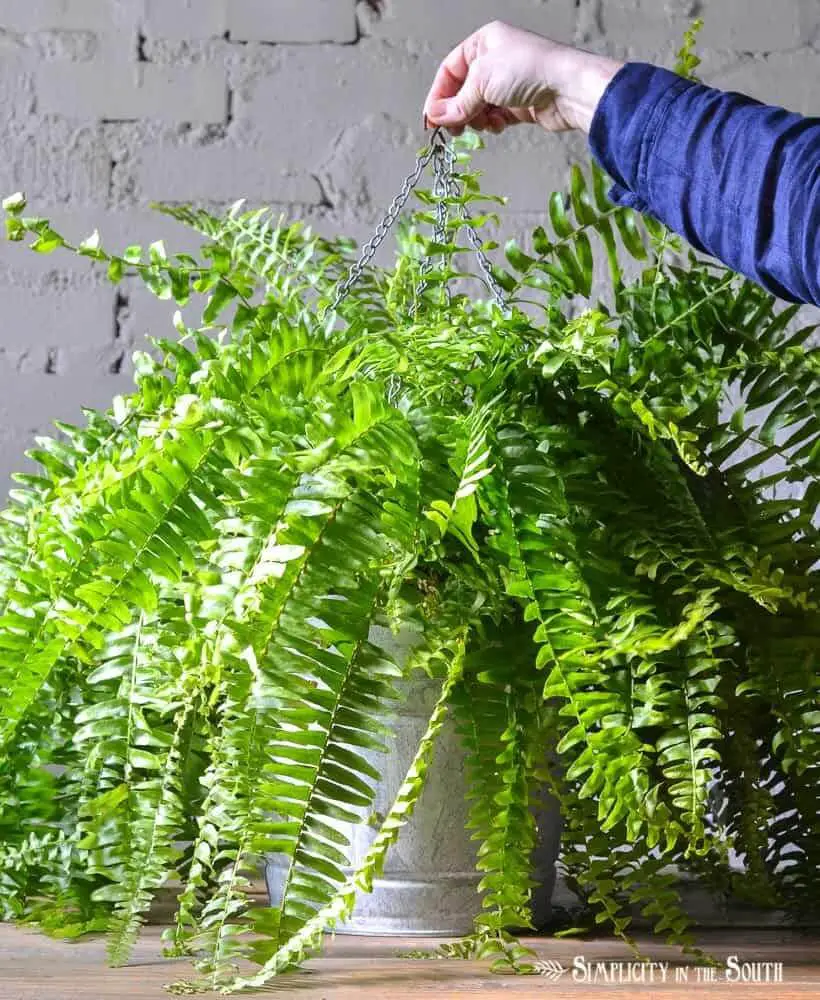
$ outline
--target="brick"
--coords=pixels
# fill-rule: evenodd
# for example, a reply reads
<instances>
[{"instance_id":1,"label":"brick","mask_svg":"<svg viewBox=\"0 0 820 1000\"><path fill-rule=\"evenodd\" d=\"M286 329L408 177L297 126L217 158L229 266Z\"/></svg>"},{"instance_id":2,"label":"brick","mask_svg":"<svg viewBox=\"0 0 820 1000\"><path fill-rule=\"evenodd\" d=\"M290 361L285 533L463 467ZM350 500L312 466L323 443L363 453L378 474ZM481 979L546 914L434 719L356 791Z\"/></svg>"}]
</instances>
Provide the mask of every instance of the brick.
<instances>
[{"instance_id":1,"label":"brick","mask_svg":"<svg viewBox=\"0 0 820 1000\"><path fill-rule=\"evenodd\" d=\"M243 41L263 41L284 43L355 42L357 35L355 0L229 0L227 7L228 26L232 39Z\"/></svg>"},{"instance_id":2,"label":"brick","mask_svg":"<svg viewBox=\"0 0 820 1000\"><path fill-rule=\"evenodd\" d=\"M110 287L74 288L61 293L37 293L29 287L0 287L0 311L3 321L0 331L0 348L10 350L35 348L88 347L103 347L113 339L114 327L114 290Z\"/></svg>"},{"instance_id":3,"label":"brick","mask_svg":"<svg viewBox=\"0 0 820 1000\"><path fill-rule=\"evenodd\" d=\"M122 287L127 301L120 314L119 338L118 343L126 353L122 371L129 373L132 369L131 359L135 350L152 352L153 346L145 339L149 336L176 339L177 335L173 325L173 317L179 307L172 301L157 299L142 282L134 279L129 281ZM201 326L206 297L194 294L188 304L180 310L184 321L191 326Z\"/></svg>"},{"instance_id":4,"label":"brick","mask_svg":"<svg viewBox=\"0 0 820 1000\"><path fill-rule=\"evenodd\" d=\"M486 148L473 154L472 166L482 174L478 181L483 192L509 198L506 206L488 206L489 210L496 210L503 219L508 213L526 212L539 209L546 213L549 196L554 190L564 191L568 185L570 159L565 140L554 136L545 137L537 133L525 139L511 139L513 133L506 133L498 137L488 136Z\"/></svg>"},{"instance_id":5,"label":"brick","mask_svg":"<svg viewBox=\"0 0 820 1000\"><path fill-rule=\"evenodd\" d=\"M37 464L24 456L24 452L34 447L35 443L31 435L17 434L10 434L6 432L0 432L0 502L4 507L9 489L20 488L20 485L11 479L12 474L21 473L35 474L39 471Z\"/></svg>"},{"instance_id":6,"label":"brick","mask_svg":"<svg viewBox=\"0 0 820 1000\"><path fill-rule=\"evenodd\" d=\"M135 244L145 247L157 240L163 240L169 254L184 252L194 254L206 239L189 227L158 211L145 206L137 209L90 213L78 211L55 214L55 218L60 220L62 231L68 236L81 238L96 226L101 234L102 245L111 252L120 253L128 246Z\"/></svg>"},{"instance_id":7,"label":"brick","mask_svg":"<svg viewBox=\"0 0 820 1000\"><path fill-rule=\"evenodd\" d=\"M811 39L811 8L818 8L817 0L778 0L777 4L768 0L721 0L709 5L703 14L704 26L698 37L698 49L723 49L747 52L771 52L792 49ZM651 59L655 51L673 43L676 52L691 21L689 4L672 0L662 3L657 0L602 0L600 18L603 38L610 44L630 46L634 52L644 50L646 59Z\"/></svg>"},{"instance_id":8,"label":"brick","mask_svg":"<svg viewBox=\"0 0 820 1000\"><path fill-rule=\"evenodd\" d=\"M720 89L740 92L764 102L806 115L817 114L817 54L812 52L774 53L765 58L744 62L715 75L709 82Z\"/></svg>"},{"instance_id":9,"label":"brick","mask_svg":"<svg viewBox=\"0 0 820 1000\"><path fill-rule=\"evenodd\" d=\"M114 396L132 391L134 383L129 376L93 372L84 374L77 373L70 378L54 375L38 374L18 375L0 372L0 421L5 433L18 436L46 432L53 428L53 420L58 419L73 423L82 423L82 407L104 410L110 407Z\"/></svg>"},{"instance_id":10,"label":"brick","mask_svg":"<svg viewBox=\"0 0 820 1000\"><path fill-rule=\"evenodd\" d=\"M507 0L503 5L494 0L387 0L382 15L368 15L368 32L374 36L395 41L410 39L432 42L441 57L452 47L484 24L499 18L518 27L540 33L558 41L571 41L574 32L576 12L574 0Z\"/></svg>"},{"instance_id":11,"label":"brick","mask_svg":"<svg viewBox=\"0 0 820 1000\"><path fill-rule=\"evenodd\" d=\"M111 157L102 142L98 130L93 127L81 126L62 120L39 121L28 140L10 143L0 164L0 187L4 195L19 190L24 191L33 205L42 202L71 202L88 205L104 203L107 195L111 172Z\"/></svg>"},{"instance_id":12,"label":"brick","mask_svg":"<svg viewBox=\"0 0 820 1000\"><path fill-rule=\"evenodd\" d=\"M645 53L644 58L650 61L656 51L663 48L672 40L681 42L691 18L670 14L658 0L602 0L598 17L599 33L607 46L621 47L627 46L630 52Z\"/></svg>"},{"instance_id":13,"label":"brick","mask_svg":"<svg viewBox=\"0 0 820 1000\"><path fill-rule=\"evenodd\" d=\"M420 143L408 142L408 130L383 116L370 118L345 130L323 170L326 180L326 189L335 209L359 211L371 209L383 211L393 199L404 176L411 170Z\"/></svg>"},{"instance_id":14,"label":"brick","mask_svg":"<svg viewBox=\"0 0 820 1000\"><path fill-rule=\"evenodd\" d=\"M318 204L321 200L321 192L316 179L303 172L285 172L272 166L270 154L266 151L228 145L212 146L203 147L151 147L140 150L134 176L145 200L166 201L198 201L231 202L243 197L258 202L300 203Z\"/></svg>"},{"instance_id":15,"label":"brick","mask_svg":"<svg viewBox=\"0 0 820 1000\"><path fill-rule=\"evenodd\" d=\"M145 33L148 37L179 41L189 41L220 37L227 31L226 0L146 0L146 11L143 23Z\"/></svg>"},{"instance_id":16,"label":"brick","mask_svg":"<svg viewBox=\"0 0 820 1000\"><path fill-rule=\"evenodd\" d=\"M84 261L66 252L58 251L49 255L41 255L29 250L23 243L10 242L0 237L0 272L5 280L16 281L23 279L43 279L58 274L64 277L88 273L90 265L89 260Z\"/></svg>"},{"instance_id":17,"label":"brick","mask_svg":"<svg viewBox=\"0 0 820 1000\"><path fill-rule=\"evenodd\" d=\"M195 253L205 240L188 227L158 212L149 209L125 211L109 211L99 208L66 207L32 200L29 207L32 212L50 219L57 230L75 244L89 235L96 228L100 231L103 247L114 253L122 252L126 246L137 244L146 246L157 240L164 240L169 254L180 252ZM15 243L0 239L0 267L4 267L18 279L43 278L50 275L65 275L76 285L81 276L86 279L95 267L90 260L59 250L49 255L41 255L31 251L22 243Z\"/></svg>"},{"instance_id":18,"label":"brick","mask_svg":"<svg viewBox=\"0 0 820 1000\"><path fill-rule=\"evenodd\" d=\"M74 64L56 62L42 64L38 69L35 86L40 112L58 114L80 119L129 121L144 119L174 123L187 122L198 124L223 122L226 113L227 91L224 70L215 66L166 66L144 63L136 64L130 67L114 62L100 61Z\"/></svg>"},{"instance_id":19,"label":"brick","mask_svg":"<svg viewBox=\"0 0 820 1000\"><path fill-rule=\"evenodd\" d=\"M133 368L129 361L132 350L128 345L118 341L111 341L108 345L88 348L78 347L60 348L55 355L57 377L73 377L78 374L82 375L92 371L104 374L124 374L133 379Z\"/></svg>"},{"instance_id":20,"label":"brick","mask_svg":"<svg viewBox=\"0 0 820 1000\"><path fill-rule=\"evenodd\" d=\"M412 129L421 146L424 142L421 119L423 104L437 61L434 56L414 57L405 50L369 38L355 46L283 46L281 60L272 74L256 81L245 95L238 95L234 105L235 118L247 120L268 141L272 170L278 167L308 169L318 167L328 158L343 132L365 120L385 116Z\"/></svg>"},{"instance_id":21,"label":"brick","mask_svg":"<svg viewBox=\"0 0 820 1000\"><path fill-rule=\"evenodd\" d=\"M808 22L812 7L816 18L818 6L817 0L778 0L777 4L769 0L723 0L710 6L704 15L704 27L699 35L702 46L748 52L771 52L796 48L809 39Z\"/></svg>"},{"instance_id":22,"label":"brick","mask_svg":"<svg viewBox=\"0 0 820 1000\"><path fill-rule=\"evenodd\" d=\"M42 30L107 30L112 25L112 9L117 6L110 0L3 0L0 10L0 27L20 33L36 32Z\"/></svg>"},{"instance_id":23,"label":"brick","mask_svg":"<svg viewBox=\"0 0 820 1000\"><path fill-rule=\"evenodd\" d=\"M365 205L384 210L396 194L404 177L411 171L419 144L408 140L406 131L384 119L376 123L369 121L350 129L336 147L327 167L331 200L345 208L359 209ZM551 190L566 188L569 169L569 159L565 141L556 137L546 138L535 131L522 129L517 134L514 129L501 136L487 135L485 148L473 154L470 168L481 172L480 185L485 193L509 197L507 207L494 207L502 214L545 208ZM432 176L428 169L421 182L420 187L432 187Z\"/></svg>"},{"instance_id":24,"label":"brick","mask_svg":"<svg viewBox=\"0 0 820 1000\"><path fill-rule=\"evenodd\" d=\"M31 127L33 115L36 109L34 94L33 74L38 63L23 45L2 45L2 29L0 29L0 97L0 127L5 138L3 149L3 160L7 157L12 146L21 140L17 137L26 126ZM0 172L2 169L2 160L0 160Z\"/></svg>"}]
</instances>

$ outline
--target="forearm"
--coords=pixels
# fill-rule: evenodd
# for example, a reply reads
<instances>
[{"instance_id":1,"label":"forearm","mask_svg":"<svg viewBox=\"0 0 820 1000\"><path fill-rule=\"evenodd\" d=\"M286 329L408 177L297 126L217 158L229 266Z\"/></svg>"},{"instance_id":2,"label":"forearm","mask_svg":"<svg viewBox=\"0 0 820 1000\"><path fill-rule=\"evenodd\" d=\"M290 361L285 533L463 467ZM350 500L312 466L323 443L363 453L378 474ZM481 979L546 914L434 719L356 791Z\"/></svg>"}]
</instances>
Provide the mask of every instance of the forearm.
<instances>
[{"instance_id":1,"label":"forearm","mask_svg":"<svg viewBox=\"0 0 820 1000\"><path fill-rule=\"evenodd\" d=\"M820 304L820 121L763 105L747 97L708 88L647 64L629 63L618 72L604 92L590 125L591 152L614 181L613 199L654 216L687 239L695 248L704 250L783 298Z\"/></svg>"},{"instance_id":2,"label":"forearm","mask_svg":"<svg viewBox=\"0 0 820 1000\"><path fill-rule=\"evenodd\" d=\"M612 80L623 67L624 63L591 53L561 46L549 58L551 65L549 75L561 82L556 85L556 100L561 117L588 134L596 110Z\"/></svg>"}]
</instances>

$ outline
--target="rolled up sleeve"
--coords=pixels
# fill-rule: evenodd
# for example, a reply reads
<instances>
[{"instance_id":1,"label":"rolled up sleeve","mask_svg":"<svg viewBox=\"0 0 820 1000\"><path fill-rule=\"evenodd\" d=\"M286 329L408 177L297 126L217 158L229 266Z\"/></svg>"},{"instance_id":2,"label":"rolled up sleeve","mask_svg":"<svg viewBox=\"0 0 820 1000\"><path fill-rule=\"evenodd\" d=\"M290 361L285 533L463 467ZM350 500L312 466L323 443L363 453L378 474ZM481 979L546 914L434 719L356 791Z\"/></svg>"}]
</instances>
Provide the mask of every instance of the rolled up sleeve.
<instances>
[{"instance_id":1,"label":"rolled up sleeve","mask_svg":"<svg viewBox=\"0 0 820 1000\"><path fill-rule=\"evenodd\" d=\"M820 119L804 117L736 93L725 92L690 81L661 68L643 63L628 63L616 74L602 97L592 122L589 139L592 155L612 179L611 200L653 216L684 237L694 247L713 256L785 300L820 304Z\"/></svg>"}]
</instances>

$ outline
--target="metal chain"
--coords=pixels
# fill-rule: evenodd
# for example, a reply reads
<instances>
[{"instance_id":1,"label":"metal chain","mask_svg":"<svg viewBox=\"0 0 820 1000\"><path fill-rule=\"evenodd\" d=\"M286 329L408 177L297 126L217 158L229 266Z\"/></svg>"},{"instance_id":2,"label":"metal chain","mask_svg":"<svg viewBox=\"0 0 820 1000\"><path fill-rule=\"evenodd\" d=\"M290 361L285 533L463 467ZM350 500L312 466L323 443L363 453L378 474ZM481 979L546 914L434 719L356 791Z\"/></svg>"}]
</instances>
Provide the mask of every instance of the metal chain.
<instances>
[{"instance_id":1,"label":"metal chain","mask_svg":"<svg viewBox=\"0 0 820 1000\"><path fill-rule=\"evenodd\" d=\"M378 224L375 233L363 247L359 259L352 265L346 278L340 286L330 307L331 312L335 311L347 295L354 284L361 276L362 272L386 237L419 180L425 168L436 153L436 129L429 148L417 158L415 168L405 179L399 192L393 200L384 216Z\"/></svg>"},{"instance_id":2,"label":"metal chain","mask_svg":"<svg viewBox=\"0 0 820 1000\"><path fill-rule=\"evenodd\" d=\"M491 264L482 247L482 242L472 225L466 225L467 237L474 251L481 270L497 306L505 313L509 313L509 307L503 290L493 274ZM448 194L455 197L459 195L459 185L453 173L451 173L448 182ZM460 207L460 213L465 222L472 223L472 215L463 203Z\"/></svg>"},{"instance_id":3,"label":"metal chain","mask_svg":"<svg viewBox=\"0 0 820 1000\"><path fill-rule=\"evenodd\" d=\"M468 239L475 252L480 268L489 287L496 305L505 313L510 313L510 308L506 299L506 295L492 272L492 267L489 260L482 248L482 242L472 225L466 226ZM472 222L472 217L465 205L461 205L461 216L468 222Z\"/></svg>"},{"instance_id":4,"label":"metal chain","mask_svg":"<svg viewBox=\"0 0 820 1000\"><path fill-rule=\"evenodd\" d=\"M436 128L426 151L418 156L414 170L406 177L399 192L378 224L372 237L364 244L359 258L351 267L347 276L338 289L329 310L333 313L344 300L388 234L417 184L425 168L432 160L434 169L434 194L439 198L458 195L459 187L454 175L455 157L451 148L442 137L440 128ZM468 239L475 252L482 272L496 303L502 311L508 312L509 308L503 291L493 275L490 263L483 250L481 241L472 226L467 225ZM447 238L446 228L449 214L447 204L439 199L436 208L436 224L434 228L434 240L438 243L445 243ZM433 265L429 255L422 261L421 274L427 274ZM463 204L459 211L466 222L472 221L472 216ZM426 288L428 282L423 280L419 287L419 293ZM445 285L448 303L450 299L450 289Z\"/></svg>"},{"instance_id":5,"label":"metal chain","mask_svg":"<svg viewBox=\"0 0 820 1000\"><path fill-rule=\"evenodd\" d=\"M434 179L433 194L439 199L436 205L436 223L433 234L434 242L441 245L447 242L447 224L449 220L449 207L444 200L450 194L455 162L455 157L451 148L445 144L437 142L433 160ZM420 269L422 276L429 274L433 264L432 255L428 254L424 259ZM428 282L425 278L418 286L418 295L422 294L428 286ZM447 303L452 299L449 286L445 283L444 287Z\"/></svg>"}]
</instances>

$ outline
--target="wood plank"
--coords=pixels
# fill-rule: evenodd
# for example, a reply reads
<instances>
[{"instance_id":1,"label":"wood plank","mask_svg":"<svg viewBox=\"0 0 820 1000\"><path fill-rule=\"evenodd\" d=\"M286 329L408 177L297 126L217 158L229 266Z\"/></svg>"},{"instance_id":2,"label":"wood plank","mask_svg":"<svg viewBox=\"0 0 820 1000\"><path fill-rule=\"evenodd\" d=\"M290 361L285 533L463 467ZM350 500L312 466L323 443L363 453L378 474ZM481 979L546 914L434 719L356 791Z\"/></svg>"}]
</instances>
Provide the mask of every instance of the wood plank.
<instances>
[{"instance_id":1,"label":"wood plank","mask_svg":"<svg viewBox=\"0 0 820 1000\"><path fill-rule=\"evenodd\" d=\"M406 1000L426 996L444 997L478 995L493 1000L515 996L525 997L546 996L554 1000L615 995L623 1000L700 992L703 997L763 1000L820 997L820 934L785 930L703 930L697 942L722 961L735 954L740 962L783 962L782 982L735 983L725 981L726 967L718 968L716 983L698 981L696 967L682 960L678 949L638 937L642 952L654 963L670 962L664 976L658 967L649 983L618 983L599 978L596 983L572 980L573 963L589 978L595 972L595 963L634 961L627 946L612 938L568 939L527 938L541 961L558 962L566 971L555 979L546 976L504 977L489 973L487 963L448 959L409 959L401 956L412 950L436 949L442 939L339 936L328 942L323 956L308 963L305 970L276 980L273 994L305 1000ZM162 984L194 975L188 962L161 958L159 936L162 928L148 927L137 945L130 965L122 969L106 968L102 939L71 943L55 941L29 929L0 924L0 999L11 1000L162 1000L168 996ZM688 982L680 982L676 968L687 968ZM585 965L578 965L576 956L583 956Z\"/></svg>"}]
</instances>

